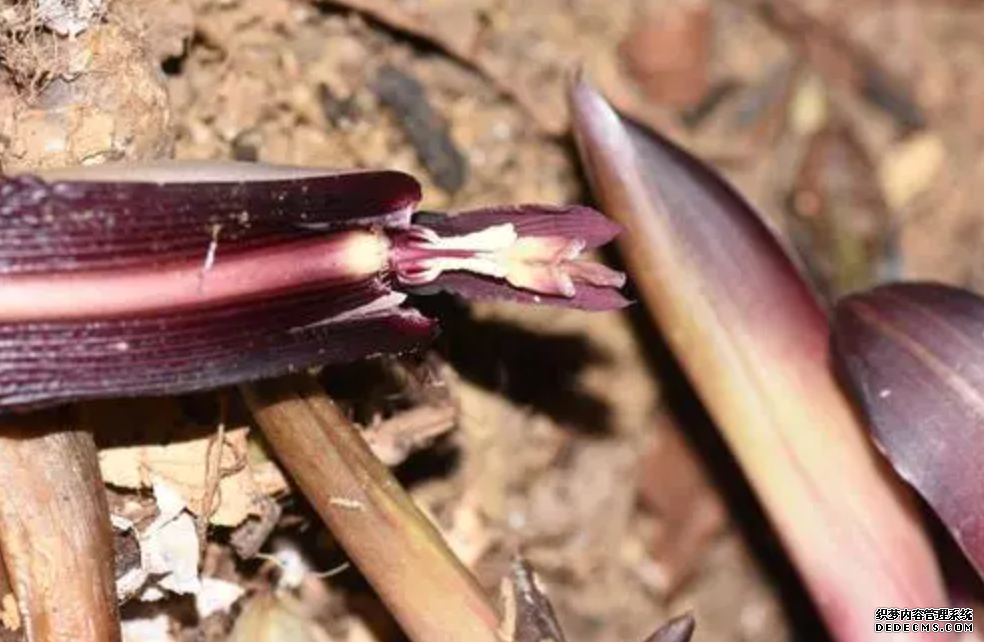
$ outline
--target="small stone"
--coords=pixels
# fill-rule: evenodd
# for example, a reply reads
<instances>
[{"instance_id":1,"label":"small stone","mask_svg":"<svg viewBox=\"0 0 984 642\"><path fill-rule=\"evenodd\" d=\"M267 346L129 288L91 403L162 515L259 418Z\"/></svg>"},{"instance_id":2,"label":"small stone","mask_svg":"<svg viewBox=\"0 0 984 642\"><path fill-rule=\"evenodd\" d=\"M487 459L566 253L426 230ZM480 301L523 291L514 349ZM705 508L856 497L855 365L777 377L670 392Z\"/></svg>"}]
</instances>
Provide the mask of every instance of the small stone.
<instances>
[{"instance_id":1,"label":"small stone","mask_svg":"<svg viewBox=\"0 0 984 642\"><path fill-rule=\"evenodd\" d=\"M650 101L681 109L691 108L697 105L706 94L709 85L712 31L712 11L706 3L699 2L667 7L662 4L655 4L641 15L636 27L620 44L620 54L627 70Z\"/></svg>"}]
</instances>

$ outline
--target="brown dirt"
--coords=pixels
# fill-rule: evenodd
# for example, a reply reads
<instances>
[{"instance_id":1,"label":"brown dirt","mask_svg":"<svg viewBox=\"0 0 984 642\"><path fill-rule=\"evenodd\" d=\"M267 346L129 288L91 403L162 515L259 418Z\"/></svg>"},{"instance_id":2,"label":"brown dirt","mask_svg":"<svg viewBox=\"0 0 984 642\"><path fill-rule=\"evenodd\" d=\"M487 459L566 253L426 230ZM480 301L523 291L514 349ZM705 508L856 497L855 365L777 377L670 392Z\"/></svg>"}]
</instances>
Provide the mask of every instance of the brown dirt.
<instances>
[{"instance_id":1,"label":"brown dirt","mask_svg":"<svg viewBox=\"0 0 984 642\"><path fill-rule=\"evenodd\" d=\"M885 236L899 229L898 242L889 244L902 265L877 255L897 274L977 285L984 270L976 245L984 233L978 209L984 195L982 33L984 11L946 2L814 0L796 3L835 32L853 40L896 77L923 109L929 135L946 149L941 159L905 153L903 133L891 114L870 104L844 77L842 62L806 61L792 43L760 20L748 1L664 2L593 0L439 0L366 2L382 12L351 12L334 3L297 0L114 0L104 20L137 35L166 72L179 158L233 158L334 167L389 167L413 173L425 184L425 208L454 210L495 203L584 201L587 194L564 130L563 79L580 62L619 103L649 123L665 123L699 153L718 162L740 189L809 253L838 253L828 239L854 233L840 216L861 209ZM522 548L543 576L573 642L628 642L641 639L666 617L692 608L698 621L697 640L733 641L811 639L821 636L747 492L687 394L646 325L630 314L587 314L483 304L452 315L438 349L450 394L462 407L457 433L403 466L416 498L437 520L455 548L490 589L496 586L512 553ZM660 91L636 85L619 56L642 15L648 21L698 3L711 11L706 100L699 106L676 112L647 99ZM837 180L814 184L797 170L814 136L835 126L849 128L869 187L887 163L930 163L914 175L929 177L901 202L845 196ZM462 188L448 193L428 170L390 103L381 99L374 82L382 67L395 68L424 87L437 137L446 122L448 139L467 164ZM391 639L392 631L359 584L341 576L308 597L324 607L317 618L340 639ZM30 73L33 41L7 30L0 52L0 160L11 147L11 102L30 100L38 89ZM806 226L792 224L787 206L795 186L798 202L851 203ZM282 521L282 535L326 546L296 499ZM267 576L253 569L229 571L230 548L209 552L224 574L262 585ZM220 639L225 626L186 623L182 639ZM23 24L22 4L0 3L0 15ZM352 610L367 620L368 628L339 625ZM677 429L689 435L685 442L666 435ZM665 419L668 406L681 413L674 422ZM663 486L671 500L657 501Z\"/></svg>"}]
</instances>

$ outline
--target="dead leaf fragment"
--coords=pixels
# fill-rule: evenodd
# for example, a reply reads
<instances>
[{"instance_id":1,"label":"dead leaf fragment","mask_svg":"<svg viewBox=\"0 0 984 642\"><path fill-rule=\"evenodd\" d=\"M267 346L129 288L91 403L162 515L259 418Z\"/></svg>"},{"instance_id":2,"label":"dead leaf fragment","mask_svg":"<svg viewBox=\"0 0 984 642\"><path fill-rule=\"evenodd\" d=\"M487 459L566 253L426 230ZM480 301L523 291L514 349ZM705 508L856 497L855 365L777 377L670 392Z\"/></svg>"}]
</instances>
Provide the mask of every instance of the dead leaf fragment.
<instances>
[{"instance_id":1,"label":"dead leaf fragment","mask_svg":"<svg viewBox=\"0 0 984 642\"><path fill-rule=\"evenodd\" d=\"M154 602L164 599L169 593L198 595L202 587L198 570L200 558L199 543L195 522L187 512L185 503L178 493L164 481L157 479L154 484L154 495L159 515L149 524L141 529L128 519L115 514L111 516L114 530L134 535L137 541L137 564L127 569L116 581L117 598L121 603L135 597L145 602Z\"/></svg>"},{"instance_id":2,"label":"dead leaf fragment","mask_svg":"<svg viewBox=\"0 0 984 642\"><path fill-rule=\"evenodd\" d=\"M227 613L232 607L245 593L245 588L236 583L216 578L207 577L201 579L201 588L195 596L196 610L200 619L204 619L216 613Z\"/></svg>"},{"instance_id":3,"label":"dead leaf fragment","mask_svg":"<svg viewBox=\"0 0 984 642\"><path fill-rule=\"evenodd\" d=\"M206 466L211 435L195 432L190 436L164 444L143 444L105 448L100 453L100 465L104 479L108 484L135 490L150 488L155 477L161 479L178 492L192 513L200 515L207 495ZM286 492L288 487L285 479L274 463L268 460L259 462L247 457L249 427L240 427L226 432L221 459L222 476L210 521L213 525L235 527L251 516L263 516L262 498Z\"/></svg>"},{"instance_id":4,"label":"dead leaf fragment","mask_svg":"<svg viewBox=\"0 0 984 642\"><path fill-rule=\"evenodd\" d=\"M278 642L288 640L295 642L331 642L327 634L304 612L303 605L285 594L260 596L249 603L237 621L230 637L230 642Z\"/></svg>"},{"instance_id":5,"label":"dead leaf fragment","mask_svg":"<svg viewBox=\"0 0 984 642\"><path fill-rule=\"evenodd\" d=\"M17 604L16 599L12 593L6 593L0 602L0 608L3 608L0 612L0 622L4 628L10 631L18 631L21 627L21 619Z\"/></svg>"},{"instance_id":6,"label":"dead leaf fragment","mask_svg":"<svg viewBox=\"0 0 984 642\"><path fill-rule=\"evenodd\" d=\"M123 619L122 627L123 642L175 642L175 638L171 634L171 618L165 613L161 612L149 617Z\"/></svg>"},{"instance_id":7,"label":"dead leaf fragment","mask_svg":"<svg viewBox=\"0 0 984 642\"><path fill-rule=\"evenodd\" d=\"M850 127L840 122L832 122L810 138L804 157L798 171L790 201L793 216L788 219L789 234L800 250L821 293L831 299L894 277L898 261L896 222L879 187L874 163Z\"/></svg>"},{"instance_id":8,"label":"dead leaf fragment","mask_svg":"<svg viewBox=\"0 0 984 642\"><path fill-rule=\"evenodd\" d=\"M821 77L815 74L809 74L798 84L789 106L789 127L795 134L805 137L813 136L825 127L830 118L830 108L827 88Z\"/></svg>"},{"instance_id":9,"label":"dead leaf fragment","mask_svg":"<svg viewBox=\"0 0 984 642\"><path fill-rule=\"evenodd\" d=\"M104 0L37 0L36 18L50 30L61 36L68 36L73 38L89 28L89 26L98 20L104 8Z\"/></svg>"},{"instance_id":10,"label":"dead leaf fragment","mask_svg":"<svg viewBox=\"0 0 984 642\"><path fill-rule=\"evenodd\" d=\"M267 541L279 522L283 511L279 503L269 498L264 498L257 504L262 514L258 517L250 517L236 528L230 535L230 543L240 558L246 560L256 557Z\"/></svg>"},{"instance_id":11,"label":"dead leaf fragment","mask_svg":"<svg viewBox=\"0 0 984 642\"><path fill-rule=\"evenodd\" d=\"M438 437L448 432L454 427L458 417L457 409L453 404L421 406L404 411L363 431L363 436L374 454L387 465L394 466L400 464L412 453L425 447Z\"/></svg>"},{"instance_id":12,"label":"dead leaf fragment","mask_svg":"<svg viewBox=\"0 0 984 642\"><path fill-rule=\"evenodd\" d=\"M682 109L695 106L707 93L710 73L712 12L709 6L703 3L668 7L661 4L643 11L635 29L621 42L620 53L628 71L650 100Z\"/></svg>"},{"instance_id":13,"label":"dead leaf fragment","mask_svg":"<svg viewBox=\"0 0 984 642\"><path fill-rule=\"evenodd\" d=\"M141 550L141 566L151 583L140 593L140 600L155 601L165 596L164 591L180 594L197 594L201 587L198 571L200 551L196 525L186 510L187 506L176 490L160 479L155 479L153 485L155 498L160 514L146 529L138 534Z\"/></svg>"},{"instance_id":14,"label":"dead leaf fragment","mask_svg":"<svg viewBox=\"0 0 984 642\"><path fill-rule=\"evenodd\" d=\"M879 181L889 204L895 211L903 208L928 189L939 175L947 153L940 137L929 130L920 134L909 137L897 145L884 156L878 170Z\"/></svg>"}]
</instances>

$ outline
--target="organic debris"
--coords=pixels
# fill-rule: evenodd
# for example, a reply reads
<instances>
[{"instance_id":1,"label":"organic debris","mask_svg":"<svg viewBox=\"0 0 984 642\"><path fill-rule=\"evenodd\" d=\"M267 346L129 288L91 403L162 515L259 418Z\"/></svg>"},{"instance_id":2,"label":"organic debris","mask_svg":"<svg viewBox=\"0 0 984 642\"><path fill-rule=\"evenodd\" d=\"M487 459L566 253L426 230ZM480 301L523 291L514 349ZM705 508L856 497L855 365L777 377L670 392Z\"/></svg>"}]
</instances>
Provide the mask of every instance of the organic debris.
<instances>
[{"instance_id":1,"label":"organic debris","mask_svg":"<svg viewBox=\"0 0 984 642\"><path fill-rule=\"evenodd\" d=\"M898 276L901 266L897 265L899 257L896 209L890 207L877 179L877 171L867 153L852 130L842 122L831 122L811 136L790 197L792 215L789 219L789 228L792 239L802 250L818 288L831 300L845 294Z\"/></svg>"},{"instance_id":2,"label":"organic debris","mask_svg":"<svg viewBox=\"0 0 984 642\"><path fill-rule=\"evenodd\" d=\"M0 108L0 139L8 142L0 147L0 166L7 173L125 160L148 160L167 156L173 145L173 132L166 88L154 61L149 58L138 36L115 24L106 24L87 30L77 37L63 42L53 40L50 34L40 33L34 45L0 42L0 67L8 70L14 85L20 88L13 118L4 119ZM114 76L118 82L105 83L106 75Z\"/></svg>"},{"instance_id":3,"label":"organic debris","mask_svg":"<svg viewBox=\"0 0 984 642\"><path fill-rule=\"evenodd\" d=\"M374 91L382 104L393 112L397 122L417 152L422 163L432 176L436 185L450 194L458 192L467 180L467 160L449 135L444 119L436 113L429 103L424 87L415 79L395 67L385 66L379 72L373 84Z\"/></svg>"},{"instance_id":4,"label":"organic debris","mask_svg":"<svg viewBox=\"0 0 984 642\"><path fill-rule=\"evenodd\" d=\"M458 418L457 408L449 403L444 405L425 405L403 411L392 417L367 428L362 433L368 445L380 460L387 465L395 466L405 461L412 453L425 448L436 439L450 431L455 425Z\"/></svg>"},{"instance_id":5,"label":"organic debris","mask_svg":"<svg viewBox=\"0 0 984 642\"><path fill-rule=\"evenodd\" d=\"M509 642L567 642L541 581L530 565L520 557L512 562L509 576L503 579L500 589L504 615L501 632L503 639ZM689 642L695 628L694 618L689 614L673 619L647 638L646 642Z\"/></svg>"},{"instance_id":6,"label":"organic debris","mask_svg":"<svg viewBox=\"0 0 984 642\"><path fill-rule=\"evenodd\" d=\"M913 200L926 192L933 185L945 168L946 150L940 137L930 131L909 138L892 147L885 156L878 169L878 181L886 196L886 200L893 211L901 211L911 204Z\"/></svg>"},{"instance_id":7,"label":"organic debris","mask_svg":"<svg viewBox=\"0 0 984 642\"><path fill-rule=\"evenodd\" d=\"M285 595L265 595L253 599L246 607L238 619L228 642L280 642L286 640L294 642L331 642L331 638L319 627L311 616L305 613L305 608L297 600Z\"/></svg>"},{"instance_id":8,"label":"organic debris","mask_svg":"<svg viewBox=\"0 0 984 642\"><path fill-rule=\"evenodd\" d=\"M688 444L680 426L667 411L662 411L657 419L655 434L648 451L640 463L639 496L645 510L653 514L655 521L651 545L651 553L656 569L647 574L652 585L663 594L672 595L698 570L713 540L727 528L727 515L722 499L708 477L692 446Z\"/></svg>"},{"instance_id":9,"label":"organic debris","mask_svg":"<svg viewBox=\"0 0 984 642\"><path fill-rule=\"evenodd\" d=\"M194 520L186 511L186 506L179 494L164 481L155 479L154 494L159 515L149 524L140 530L131 520L121 516L114 516L114 527L118 530L135 532L139 547L139 564L117 580L117 593L120 601L124 602L134 597L142 601L159 601L169 593L198 595L202 587L198 572L199 560L199 542Z\"/></svg>"},{"instance_id":10,"label":"organic debris","mask_svg":"<svg viewBox=\"0 0 984 642\"><path fill-rule=\"evenodd\" d=\"M217 526L239 527L249 516L264 516L263 499L283 495L288 490L287 482L277 465L263 455L261 449L250 445L249 428L242 426L226 431L221 445L215 445L216 452L221 452L219 471L219 485L212 502L206 501L209 496L208 459L213 447L213 436L193 427L173 434L171 443L124 445L105 448L100 452L100 465L106 482L117 487L135 490L153 488L156 481L162 482L179 494L185 504L194 515L206 515L210 523ZM206 514L205 503L212 504Z\"/></svg>"},{"instance_id":11,"label":"organic debris","mask_svg":"<svg viewBox=\"0 0 984 642\"><path fill-rule=\"evenodd\" d=\"M639 24L620 45L620 52L628 70L650 100L680 109L694 108L707 94L710 82L710 74L713 12L707 2L667 7L656 5L650 10L643 8L638 18Z\"/></svg>"},{"instance_id":12,"label":"organic debris","mask_svg":"<svg viewBox=\"0 0 984 642\"><path fill-rule=\"evenodd\" d=\"M0 601L0 623L6 631L16 632L20 630L22 626L20 616L14 595L9 593L4 595Z\"/></svg>"},{"instance_id":13,"label":"organic debris","mask_svg":"<svg viewBox=\"0 0 984 642\"><path fill-rule=\"evenodd\" d=\"M76 37L100 19L105 9L104 0L37 0L37 5L35 17L41 24L60 36Z\"/></svg>"},{"instance_id":14,"label":"organic debris","mask_svg":"<svg viewBox=\"0 0 984 642\"><path fill-rule=\"evenodd\" d=\"M904 82L882 65L870 51L800 9L793 3L782 0L730 0L754 9L762 19L801 49L817 71L825 77L831 84L848 88L893 117L904 132L925 128L926 121L921 109Z\"/></svg>"}]
</instances>

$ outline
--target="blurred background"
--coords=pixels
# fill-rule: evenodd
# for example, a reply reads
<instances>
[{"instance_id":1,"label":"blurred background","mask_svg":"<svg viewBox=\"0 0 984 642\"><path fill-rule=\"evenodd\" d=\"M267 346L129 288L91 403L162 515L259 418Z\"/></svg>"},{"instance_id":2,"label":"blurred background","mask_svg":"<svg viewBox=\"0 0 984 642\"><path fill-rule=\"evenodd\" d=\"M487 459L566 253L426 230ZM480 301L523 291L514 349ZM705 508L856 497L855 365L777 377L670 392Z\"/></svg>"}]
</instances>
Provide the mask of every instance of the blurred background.
<instances>
[{"instance_id":1,"label":"blurred background","mask_svg":"<svg viewBox=\"0 0 984 642\"><path fill-rule=\"evenodd\" d=\"M5 172L133 156L232 159L334 167L381 167L405 170L424 182L425 208L454 211L497 203L590 201L569 134L564 82L579 65L625 115L666 134L721 170L798 252L823 293L832 298L888 278L936 279L975 288L981 284L984 186L984 7L973 0L453 0L48 0L39 3L0 1L0 166ZM485 585L494 590L513 552L521 548L541 573L571 641L622 642L641 639L669 615L694 609L699 641L824 639L818 622L743 479L641 310L596 315L494 304L463 307L445 299L446 331L434 351L410 360L394 359L328 370L322 378L354 418L371 429L420 408L438 443L413 455L394 454L401 477ZM342 559L310 509L282 481L223 486L223 502L263 497L279 506L261 545L294 551L308 562L294 592L308 617L339 641L396 640L395 627L353 569L327 580L315 576ZM214 525L202 573L256 592L279 581L279 572L261 560L244 561L232 542L259 517L245 510ZM173 640L223 640L239 608L193 618L180 601L126 607L126 618L151 619L163 612ZM119 404L111 410L120 423L154 415L168 432L211 421L214 398ZM145 481L130 478L108 454L103 467L117 506L148 501ZM127 456L156 467L153 454L125 451Z\"/></svg>"}]
</instances>

